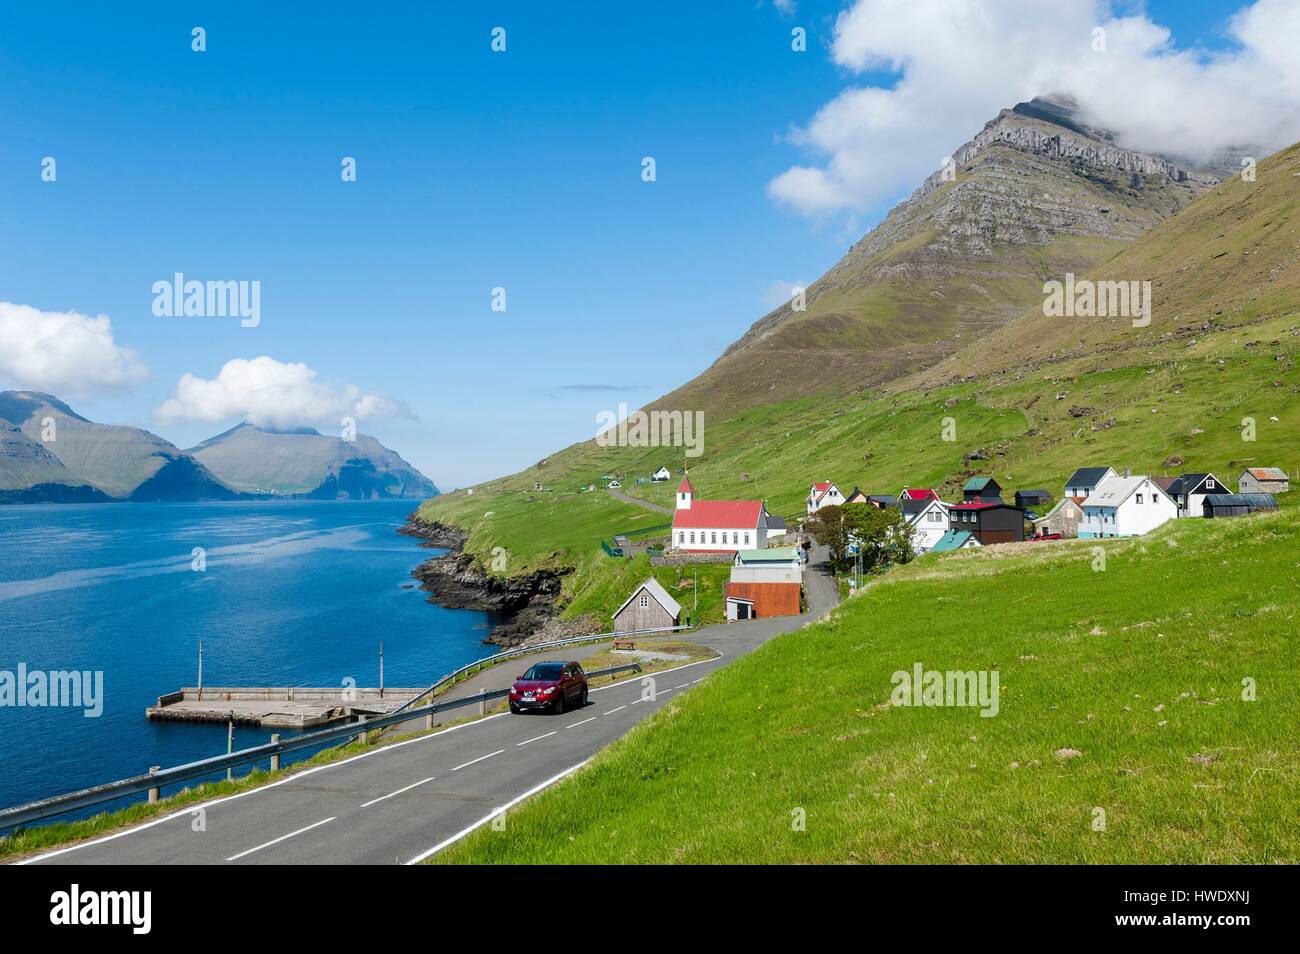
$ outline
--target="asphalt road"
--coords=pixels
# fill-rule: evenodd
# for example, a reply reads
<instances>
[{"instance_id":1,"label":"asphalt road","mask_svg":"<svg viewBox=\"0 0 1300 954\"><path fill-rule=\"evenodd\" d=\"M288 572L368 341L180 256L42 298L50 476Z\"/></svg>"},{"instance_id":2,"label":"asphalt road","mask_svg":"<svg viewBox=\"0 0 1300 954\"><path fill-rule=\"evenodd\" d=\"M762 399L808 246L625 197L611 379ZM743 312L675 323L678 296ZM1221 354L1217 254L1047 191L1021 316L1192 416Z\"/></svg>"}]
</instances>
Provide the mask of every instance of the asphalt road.
<instances>
[{"instance_id":1,"label":"asphalt road","mask_svg":"<svg viewBox=\"0 0 1300 954\"><path fill-rule=\"evenodd\" d=\"M562 714L501 714L377 748L338 763L312 768L250 791L188 807L118 833L39 855L20 863L71 864L383 864L417 862L503 810L508 808L573 770L649 714L674 699L737 656L828 611L839 601L833 582L814 566L805 575L811 610L803 616L766 619L709 627L687 637L693 642L714 647L722 656L591 690L588 706ZM654 679L653 698L646 690L646 678Z\"/></svg>"}]
</instances>

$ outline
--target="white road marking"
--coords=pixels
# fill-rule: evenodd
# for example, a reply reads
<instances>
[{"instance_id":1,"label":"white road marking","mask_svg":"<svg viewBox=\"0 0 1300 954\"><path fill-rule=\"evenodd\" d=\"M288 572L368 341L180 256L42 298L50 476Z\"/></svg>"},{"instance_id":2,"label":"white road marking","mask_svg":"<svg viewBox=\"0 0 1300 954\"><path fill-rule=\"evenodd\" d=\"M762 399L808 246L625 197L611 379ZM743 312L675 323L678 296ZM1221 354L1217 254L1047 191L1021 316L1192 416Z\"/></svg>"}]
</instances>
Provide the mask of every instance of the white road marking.
<instances>
[{"instance_id":1,"label":"white road marking","mask_svg":"<svg viewBox=\"0 0 1300 954\"><path fill-rule=\"evenodd\" d=\"M461 769L477 763L501 753L505 751L503 749L492 752L488 754L464 763L453 768L452 771L457 771Z\"/></svg>"},{"instance_id":2,"label":"white road marking","mask_svg":"<svg viewBox=\"0 0 1300 954\"><path fill-rule=\"evenodd\" d=\"M521 746L558 734L555 730L550 732L518 743L516 743L517 746Z\"/></svg>"},{"instance_id":3,"label":"white road marking","mask_svg":"<svg viewBox=\"0 0 1300 954\"><path fill-rule=\"evenodd\" d=\"M365 808L401 794L426 783L434 780L434 777L429 777L385 795L384 795L362 804L360 807Z\"/></svg>"},{"instance_id":4,"label":"white road marking","mask_svg":"<svg viewBox=\"0 0 1300 954\"><path fill-rule=\"evenodd\" d=\"M581 768L588 760L583 761L565 770L530 789L462 830L408 861L405 865L416 865L446 847L463 838L470 833L521 802Z\"/></svg>"},{"instance_id":5,"label":"white road marking","mask_svg":"<svg viewBox=\"0 0 1300 954\"><path fill-rule=\"evenodd\" d=\"M300 829L234 855L225 860L231 862L266 848L273 846L286 840L321 826L335 820L335 815Z\"/></svg>"},{"instance_id":6,"label":"white road marking","mask_svg":"<svg viewBox=\"0 0 1300 954\"><path fill-rule=\"evenodd\" d=\"M566 726L566 729L574 728L588 723L592 721L595 721L597 717L593 716L585 720Z\"/></svg>"},{"instance_id":7,"label":"white road marking","mask_svg":"<svg viewBox=\"0 0 1300 954\"><path fill-rule=\"evenodd\" d=\"M615 709L610 710L603 715L607 715L605 716L612 714L621 710L627 708L627 705L617 706Z\"/></svg>"},{"instance_id":8,"label":"white road marking","mask_svg":"<svg viewBox=\"0 0 1300 954\"><path fill-rule=\"evenodd\" d=\"M702 677L700 678L695 680L694 679L692 684L698 683L702 681L707 677Z\"/></svg>"},{"instance_id":9,"label":"white road marking","mask_svg":"<svg viewBox=\"0 0 1300 954\"><path fill-rule=\"evenodd\" d=\"M672 687L675 689L679 689L688 687L691 683L687 682L689 683L678 685L680 686Z\"/></svg>"}]
</instances>

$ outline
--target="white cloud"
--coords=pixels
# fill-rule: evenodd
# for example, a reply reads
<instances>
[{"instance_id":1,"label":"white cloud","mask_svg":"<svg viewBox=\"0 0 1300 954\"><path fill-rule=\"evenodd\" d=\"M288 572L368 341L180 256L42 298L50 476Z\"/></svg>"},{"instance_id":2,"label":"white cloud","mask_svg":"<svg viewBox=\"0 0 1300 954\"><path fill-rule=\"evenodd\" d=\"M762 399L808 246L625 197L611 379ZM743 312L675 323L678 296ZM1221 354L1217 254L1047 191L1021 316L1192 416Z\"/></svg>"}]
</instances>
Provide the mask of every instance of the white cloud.
<instances>
[{"instance_id":1,"label":"white cloud","mask_svg":"<svg viewBox=\"0 0 1300 954\"><path fill-rule=\"evenodd\" d=\"M115 343L110 319L104 315L93 317L75 312L47 312L28 306L0 301L0 387L46 391L58 396L91 394L126 390L148 377L148 371L138 354Z\"/></svg>"},{"instance_id":2,"label":"white cloud","mask_svg":"<svg viewBox=\"0 0 1300 954\"><path fill-rule=\"evenodd\" d=\"M279 428L319 424L335 426L343 416L367 419L408 413L401 405L382 395L365 393L352 384L335 387L317 381L317 372L304 363L284 363L267 356L251 359L234 359L226 362L214 379L206 379L187 373L182 376L172 397L154 410L155 418L164 423L187 421L218 422L239 418L260 426Z\"/></svg>"},{"instance_id":3,"label":"white cloud","mask_svg":"<svg viewBox=\"0 0 1300 954\"><path fill-rule=\"evenodd\" d=\"M1254 145L1266 154L1300 138L1300 1L1262 0L1244 7L1225 25L1234 45L1222 51L1180 50L1173 45L1168 29L1144 16L1116 17L1104 0L910 0L859 0L837 18L831 59L848 71L888 70L896 75L892 85L847 88L789 137L816 158L818 164L796 165L771 180L767 192L777 201L809 216L844 210L861 211L918 183L1001 109L1045 93L1072 93L1086 122L1112 129L1130 147L1202 160L1228 147ZM1094 28L1105 29L1105 52L1093 50Z\"/></svg>"},{"instance_id":4,"label":"white cloud","mask_svg":"<svg viewBox=\"0 0 1300 954\"><path fill-rule=\"evenodd\" d=\"M797 9L797 5L796 0L773 0L773 6L781 13L787 15L791 15L795 13Z\"/></svg>"}]
</instances>

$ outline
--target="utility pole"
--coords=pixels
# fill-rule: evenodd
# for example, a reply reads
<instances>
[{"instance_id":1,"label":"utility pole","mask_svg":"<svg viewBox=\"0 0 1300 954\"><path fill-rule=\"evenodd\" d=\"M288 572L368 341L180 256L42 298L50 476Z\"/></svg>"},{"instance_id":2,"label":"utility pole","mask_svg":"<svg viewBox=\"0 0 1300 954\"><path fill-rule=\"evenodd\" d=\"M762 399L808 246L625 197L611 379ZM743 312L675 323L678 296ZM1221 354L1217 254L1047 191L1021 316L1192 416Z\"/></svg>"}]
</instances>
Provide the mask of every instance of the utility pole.
<instances>
[{"instance_id":1,"label":"utility pole","mask_svg":"<svg viewBox=\"0 0 1300 954\"><path fill-rule=\"evenodd\" d=\"M233 753L233 712L228 721L228 743L227 754ZM227 781L233 781L233 766L227 768Z\"/></svg>"},{"instance_id":2,"label":"utility pole","mask_svg":"<svg viewBox=\"0 0 1300 954\"><path fill-rule=\"evenodd\" d=\"M694 584L693 588L694 594L694 607L693 620L695 625L699 626L698 613L698 567L694 571Z\"/></svg>"},{"instance_id":3,"label":"utility pole","mask_svg":"<svg viewBox=\"0 0 1300 954\"><path fill-rule=\"evenodd\" d=\"M202 684L203 644L201 638L198 644L198 676L197 680L198 700L201 701L202 697Z\"/></svg>"},{"instance_id":4,"label":"utility pole","mask_svg":"<svg viewBox=\"0 0 1300 954\"><path fill-rule=\"evenodd\" d=\"M381 699L383 698L384 684L384 670L383 647L382 639L379 644L379 695Z\"/></svg>"}]
</instances>

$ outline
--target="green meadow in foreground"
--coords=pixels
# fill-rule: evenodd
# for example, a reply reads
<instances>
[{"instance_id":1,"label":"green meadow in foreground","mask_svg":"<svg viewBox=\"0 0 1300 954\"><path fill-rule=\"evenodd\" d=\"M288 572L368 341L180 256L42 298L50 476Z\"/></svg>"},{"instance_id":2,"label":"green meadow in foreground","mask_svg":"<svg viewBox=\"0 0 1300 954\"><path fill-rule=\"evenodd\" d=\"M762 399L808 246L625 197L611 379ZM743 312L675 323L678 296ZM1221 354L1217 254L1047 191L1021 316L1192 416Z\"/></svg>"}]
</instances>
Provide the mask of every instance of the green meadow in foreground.
<instances>
[{"instance_id":1,"label":"green meadow in foreground","mask_svg":"<svg viewBox=\"0 0 1300 954\"><path fill-rule=\"evenodd\" d=\"M485 827L434 859L441 862L539 863L596 862L1295 863L1300 860L1300 675L1297 671L1300 541L1300 508L1247 518L1176 521L1146 538L1017 545L922 558L880 579L824 621L775 639L679 696L573 776L509 813L504 832ZM927 670L996 670L1000 676L998 714L983 718L978 708L891 705L892 675L919 663Z\"/></svg>"}]
</instances>

